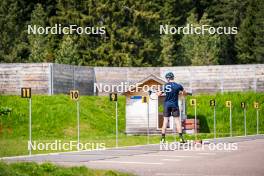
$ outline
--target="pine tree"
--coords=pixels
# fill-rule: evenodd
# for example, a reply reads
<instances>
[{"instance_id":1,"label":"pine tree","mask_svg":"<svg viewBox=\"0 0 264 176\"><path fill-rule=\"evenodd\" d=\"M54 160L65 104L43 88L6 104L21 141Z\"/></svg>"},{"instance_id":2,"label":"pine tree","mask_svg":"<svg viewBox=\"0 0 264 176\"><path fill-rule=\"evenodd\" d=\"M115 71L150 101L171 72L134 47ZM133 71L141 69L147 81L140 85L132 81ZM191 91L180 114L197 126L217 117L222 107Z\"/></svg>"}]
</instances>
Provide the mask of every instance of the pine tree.
<instances>
[{"instance_id":1,"label":"pine tree","mask_svg":"<svg viewBox=\"0 0 264 176\"><path fill-rule=\"evenodd\" d=\"M161 5L161 10L160 14L161 18L160 20L160 24L166 25L177 26L183 26L185 25L188 14L189 11L193 8L194 8L193 2L189 0L167 0L162 4ZM160 41L161 47L160 52L161 56L160 54L161 65L168 65L168 63L170 63L169 65L189 65L190 63L191 62L186 62L182 56L183 55L183 51L181 49L180 45L180 41L184 35L180 34L176 34L178 35L165 36L161 36ZM164 52L170 52L166 55L170 57L164 58ZM164 47L169 47L169 49L168 49Z\"/></svg>"},{"instance_id":2,"label":"pine tree","mask_svg":"<svg viewBox=\"0 0 264 176\"><path fill-rule=\"evenodd\" d=\"M264 25L263 18L263 2L261 1L255 0L251 0L246 10L246 16L242 22L239 32L236 37L236 43L237 55L239 63L259 63L263 62L264 58L263 59L264 54L263 47L264 42L263 29Z\"/></svg>"},{"instance_id":3,"label":"pine tree","mask_svg":"<svg viewBox=\"0 0 264 176\"><path fill-rule=\"evenodd\" d=\"M174 45L173 36L170 34L166 34L168 35L163 35L161 38L161 46L162 48L160 58L162 65L163 66L172 66L173 64L173 57L175 53L174 52Z\"/></svg>"},{"instance_id":4,"label":"pine tree","mask_svg":"<svg viewBox=\"0 0 264 176\"><path fill-rule=\"evenodd\" d=\"M220 39L218 35L212 35L208 33L207 33L203 35L201 34L186 34L182 39L181 43L184 53L184 57L187 63L190 60L192 65L213 65L218 64L219 47L220 43ZM194 14L192 13L189 18L188 17L187 23L191 24L195 27L205 25L210 25L211 21L211 20L207 19L207 15L205 12L199 23L197 21Z\"/></svg>"},{"instance_id":5,"label":"pine tree","mask_svg":"<svg viewBox=\"0 0 264 176\"><path fill-rule=\"evenodd\" d=\"M264 1L260 0L256 0L257 8L256 16L254 24L255 32L254 47L253 49L254 57L256 61L256 63L264 63L264 10L263 12L264 6Z\"/></svg>"},{"instance_id":6,"label":"pine tree","mask_svg":"<svg viewBox=\"0 0 264 176\"><path fill-rule=\"evenodd\" d=\"M100 35L79 35L71 36L71 40L78 42L75 48L78 58L78 62L66 58L66 63L71 63L94 66L160 66L164 65L168 66L196 64L196 65L205 64L263 63L263 9L263 0L237 0L233 1L227 0L167 0L163 1L157 0L114 0L110 1L104 0L53 0L39 1L37 5L35 1L19 0L0 0L0 24L1 28L0 39L0 62L54 62L56 54L57 60L55 61L65 63L57 52L62 50L62 45L66 46L66 36L60 35L27 35L27 24L46 26L53 26L56 24L62 24L62 26L68 26L72 24L82 27L91 26L97 27L106 26L106 34ZM159 25L172 25L177 27L182 26L186 23L187 18L192 12L197 16L193 23L199 24L205 13L209 15L207 19L212 19L211 25L215 27L239 27L239 33L237 36L233 35L221 35L220 38L221 45L219 47L219 36L210 36L206 35L202 38L195 35L167 35L161 36L159 33ZM203 60L208 57L210 60ZM190 52L186 49L190 47ZM63 54L63 59L67 56ZM217 62L214 58L218 58Z\"/></svg>"},{"instance_id":7,"label":"pine tree","mask_svg":"<svg viewBox=\"0 0 264 176\"><path fill-rule=\"evenodd\" d=\"M59 48L56 53L56 58L55 58L56 63L67 64L78 65L82 65L82 63L81 63L78 51L78 47L77 40L76 42L77 37L70 35L64 35L63 39L59 47Z\"/></svg>"},{"instance_id":8,"label":"pine tree","mask_svg":"<svg viewBox=\"0 0 264 176\"><path fill-rule=\"evenodd\" d=\"M28 36L30 47L30 52L29 61L34 62L44 62L46 59L48 55L48 51L47 49L48 45L47 44L47 36L44 34L28 34ZM36 4L35 9L32 13L31 18L30 24L32 28L33 27L36 26L36 28L41 27L45 28L46 27L47 17L46 13L45 13L43 8L41 4Z\"/></svg>"},{"instance_id":9,"label":"pine tree","mask_svg":"<svg viewBox=\"0 0 264 176\"><path fill-rule=\"evenodd\" d=\"M249 0L237 0L233 1L227 0L213 0L213 1L210 5L206 11L209 14L209 18L214 20L213 21L212 25L216 27L239 27L243 18L245 17L245 13ZM236 53L235 42L235 35L221 35L221 48L219 62L221 64L235 64L239 62L237 59Z\"/></svg>"},{"instance_id":10,"label":"pine tree","mask_svg":"<svg viewBox=\"0 0 264 176\"><path fill-rule=\"evenodd\" d=\"M27 25L30 21L31 13L34 8L35 2L24 0L0 0L0 17L1 15L0 22L1 29L0 36L0 62L28 62L29 55L30 53L30 49L28 45L27 31Z\"/></svg>"},{"instance_id":11,"label":"pine tree","mask_svg":"<svg viewBox=\"0 0 264 176\"><path fill-rule=\"evenodd\" d=\"M12 62L16 60L17 53L14 49L19 39L21 27L20 24L21 11L20 11L18 3L14 0L3 0L1 1L0 2L0 17L1 15L0 22L1 29L0 36L0 62Z\"/></svg>"}]
</instances>

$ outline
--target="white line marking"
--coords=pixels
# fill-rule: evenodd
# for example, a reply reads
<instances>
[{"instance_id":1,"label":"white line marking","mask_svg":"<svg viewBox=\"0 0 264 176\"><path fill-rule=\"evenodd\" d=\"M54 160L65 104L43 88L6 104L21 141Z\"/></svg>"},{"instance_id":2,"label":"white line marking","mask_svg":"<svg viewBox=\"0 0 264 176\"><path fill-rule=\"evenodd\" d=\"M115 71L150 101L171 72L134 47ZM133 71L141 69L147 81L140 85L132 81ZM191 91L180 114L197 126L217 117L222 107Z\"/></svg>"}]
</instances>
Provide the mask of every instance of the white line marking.
<instances>
[{"instance_id":1,"label":"white line marking","mask_svg":"<svg viewBox=\"0 0 264 176\"><path fill-rule=\"evenodd\" d=\"M193 156L179 155L174 155L176 156L172 155L156 155L148 154L150 155L146 154L141 154L143 155L135 155L138 156L142 156L157 157L162 157L177 158L199 158L202 156Z\"/></svg>"},{"instance_id":2,"label":"white line marking","mask_svg":"<svg viewBox=\"0 0 264 176\"><path fill-rule=\"evenodd\" d=\"M177 161L177 162L182 160L178 159L162 159L162 161Z\"/></svg>"},{"instance_id":3,"label":"white line marking","mask_svg":"<svg viewBox=\"0 0 264 176\"><path fill-rule=\"evenodd\" d=\"M141 162L134 162L130 161L132 162L124 161L104 161L98 160L100 161L91 161L89 162L98 163L112 163L127 164L138 164L153 165L163 165L163 163L155 163Z\"/></svg>"},{"instance_id":4,"label":"white line marking","mask_svg":"<svg viewBox=\"0 0 264 176\"><path fill-rule=\"evenodd\" d=\"M199 155L216 155L216 153L196 153Z\"/></svg>"},{"instance_id":5,"label":"white line marking","mask_svg":"<svg viewBox=\"0 0 264 176\"><path fill-rule=\"evenodd\" d=\"M194 174L183 174L169 173L157 173L154 175L161 176L194 176ZM197 176L197 175L196 174L196 176Z\"/></svg>"},{"instance_id":6,"label":"white line marking","mask_svg":"<svg viewBox=\"0 0 264 176\"><path fill-rule=\"evenodd\" d=\"M129 146L115 147L111 147L100 150L96 149L91 149L75 151L67 151L47 153L36 154L28 155L11 156L4 157L0 157L0 160L8 159L25 158L37 156L47 156L52 155L67 154L83 152L87 152L102 151L107 151L115 149L129 148L133 148L140 147L149 146L158 145L159 143L155 144L150 144ZM117 151L119 150L115 150L113 151Z\"/></svg>"},{"instance_id":7,"label":"white line marking","mask_svg":"<svg viewBox=\"0 0 264 176\"><path fill-rule=\"evenodd\" d=\"M157 173L154 175L161 176L210 176L212 175L204 174L191 174L177 173ZM230 175L213 175L216 176L232 176Z\"/></svg>"}]
</instances>

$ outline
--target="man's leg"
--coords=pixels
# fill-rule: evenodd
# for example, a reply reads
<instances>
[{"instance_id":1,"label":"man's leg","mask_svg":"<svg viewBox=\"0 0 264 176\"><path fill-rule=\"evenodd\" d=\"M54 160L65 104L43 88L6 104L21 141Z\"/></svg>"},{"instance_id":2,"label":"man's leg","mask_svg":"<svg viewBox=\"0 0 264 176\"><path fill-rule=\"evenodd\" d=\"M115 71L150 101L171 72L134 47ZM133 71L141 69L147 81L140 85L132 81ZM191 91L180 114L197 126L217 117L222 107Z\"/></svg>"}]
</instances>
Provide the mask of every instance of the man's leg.
<instances>
[{"instance_id":1,"label":"man's leg","mask_svg":"<svg viewBox=\"0 0 264 176\"><path fill-rule=\"evenodd\" d=\"M166 129L168 124L169 117L164 117L163 122L162 130L162 134L165 134L166 133Z\"/></svg>"},{"instance_id":2,"label":"man's leg","mask_svg":"<svg viewBox=\"0 0 264 176\"><path fill-rule=\"evenodd\" d=\"M168 124L168 121L169 117L164 117L163 120L163 124L161 134L162 135L161 140L163 142L165 142L166 129Z\"/></svg>"},{"instance_id":3,"label":"man's leg","mask_svg":"<svg viewBox=\"0 0 264 176\"><path fill-rule=\"evenodd\" d=\"M178 108L174 108L172 113L174 118L175 118L175 123L176 129L179 134L180 140L180 142L185 142L184 137L183 139L182 126L180 115L179 109Z\"/></svg>"},{"instance_id":4,"label":"man's leg","mask_svg":"<svg viewBox=\"0 0 264 176\"><path fill-rule=\"evenodd\" d=\"M164 116L163 120L163 124L161 133L162 137L161 138L161 142L165 142L165 138L166 130L168 123L169 117L171 116L172 108L165 106L164 105L164 109L163 116Z\"/></svg>"},{"instance_id":5,"label":"man's leg","mask_svg":"<svg viewBox=\"0 0 264 176\"><path fill-rule=\"evenodd\" d=\"M179 135L181 142L185 142L184 137L183 139L182 129L182 125L180 117L175 117L175 121L176 129L179 134Z\"/></svg>"}]
</instances>

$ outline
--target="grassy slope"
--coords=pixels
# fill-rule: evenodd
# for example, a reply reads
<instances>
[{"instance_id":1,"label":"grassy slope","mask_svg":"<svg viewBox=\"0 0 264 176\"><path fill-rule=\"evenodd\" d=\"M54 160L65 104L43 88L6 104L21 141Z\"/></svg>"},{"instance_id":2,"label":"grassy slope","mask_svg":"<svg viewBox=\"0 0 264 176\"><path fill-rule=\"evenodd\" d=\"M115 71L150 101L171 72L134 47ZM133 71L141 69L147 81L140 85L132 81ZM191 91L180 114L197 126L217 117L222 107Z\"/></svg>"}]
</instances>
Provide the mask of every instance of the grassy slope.
<instances>
[{"instance_id":1,"label":"grassy slope","mask_svg":"<svg viewBox=\"0 0 264 176\"><path fill-rule=\"evenodd\" d=\"M61 140L66 142L70 140L76 140L77 131L76 126L76 104L70 100L68 96L64 95L57 95L55 96L34 96L32 100L33 104L32 123L33 131L32 135L33 139L42 142L52 142L55 140ZM187 98L197 98L198 106L197 113L202 122L201 124L203 133L213 133L213 112L209 105L209 100L215 98L217 102L217 128L218 136L228 135L229 131L229 111L224 102L227 100L232 100L234 105L233 112L233 131L234 135L243 135L243 115L239 102L244 101L248 102L250 106L247 112L247 121L249 134L254 134L256 130L256 113L252 106L253 102L256 100L262 103L260 113L260 132L264 131L264 113L263 109L264 97L264 93L228 93L223 95L219 94L215 95L200 95ZM81 142L105 142L108 147L115 145L115 106L113 102L109 102L108 97L83 96L80 101L81 109L81 118L80 122L81 132ZM0 96L0 107L9 107L13 109L11 116L1 116L2 128L0 134L0 156L5 156L27 154L28 124L28 103L26 99L22 99L17 96ZM123 134L125 129L125 97L119 97L119 117L120 145L127 145L146 144L146 136L127 136ZM194 108L189 106L188 115L193 116L194 112ZM156 136L151 138L151 142L158 142L160 138ZM32 153L43 153L43 151L35 151ZM201 135L201 137L207 137L210 135Z\"/></svg>"},{"instance_id":2,"label":"grassy slope","mask_svg":"<svg viewBox=\"0 0 264 176\"><path fill-rule=\"evenodd\" d=\"M35 163L18 163L8 164L1 162L0 163L0 176L16 176L20 175L35 176L41 175L50 176L54 175L59 176L74 176L78 175L87 176L128 176L132 174L127 174L114 171L93 170L86 167L69 167L67 168L53 165L53 164L48 163L44 163L39 165Z\"/></svg>"},{"instance_id":3,"label":"grassy slope","mask_svg":"<svg viewBox=\"0 0 264 176\"><path fill-rule=\"evenodd\" d=\"M256 111L253 107L253 102L257 100L260 104L259 117L259 123L260 131L264 131L264 118L263 120L264 114L264 93L259 93L249 92L247 93L227 93L223 95L222 94L210 95L199 95L192 97L188 97L188 99L192 98L196 98L198 103L197 110L197 114L201 121L202 130L200 131L205 133L209 132L213 133L213 109L209 105L209 99L216 99L216 129L217 133L229 133L229 108L225 107L225 101L232 100L232 123L233 133L237 135L244 135L244 119L243 110L240 106L240 103L244 101L247 103L247 109L246 113L247 117L247 128L248 134L256 134ZM192 117L194 116L194 108L189 106L188 113L189 116Z\"/></svg>"},{"instance_id":4,"label":"grassy slope","mask_svg":"<svg viewBox=\"0 0 264 176\"><path fill-rule=\"evenodd\" d=\"M38 137L47 139L56 137L59 138L70 138L76 135L76 103L70 100L68 96L62 95L57 95L55 96L34 96L32 99L32 137L34 138ZM115 132L115 107L114 103L108 101L108 97L82 96L80 102L80 115L81 119L80 121L82 133L81 132L82 137L88 138L92 136L104 136ZM13 111L10 117L2 117L4 130L2 135L6 138L11 138L24 137L28 136L28 103L26 99L22 99L17 96L0 96L0 106L5 107L11 107ZM124 97L120 97L119 106L119 123L120 131L124 131L124 125L125 101Z\"/></svg>"}]
</instances>

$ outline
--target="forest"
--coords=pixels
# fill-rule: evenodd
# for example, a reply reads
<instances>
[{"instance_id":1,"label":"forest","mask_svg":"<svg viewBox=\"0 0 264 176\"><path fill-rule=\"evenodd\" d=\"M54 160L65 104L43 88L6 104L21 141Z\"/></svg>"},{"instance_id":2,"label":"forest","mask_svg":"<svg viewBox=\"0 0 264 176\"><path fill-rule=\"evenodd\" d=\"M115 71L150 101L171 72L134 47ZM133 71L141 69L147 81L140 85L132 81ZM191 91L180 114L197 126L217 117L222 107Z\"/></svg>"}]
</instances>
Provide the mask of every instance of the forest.
<instances>
[{"instance_id":1,"label":"forest","mask_svg":"<svg viewBox=\"0 0 264 176\"><path fill-rule=\"evenodd\" d=\"M0 0L0 63L37 63L46 62L90 66L115 66L119 67L128 66L134 67L163 66L208 65L247 64L264 63L264 0L258 0L29 0ZM187 25L197 26L206 25L214 27L237 27L237 34L213 34L206 33L202 35L192 34L160 34L160 25L183 27ZM33 34L28 32L28 25L50 28L54 26L67 26L74 25L91 29L90 34L77 33L69 34L62 33L56 34ZM100 33L92 29L103 29Z\"/></svg>"}]
</instances>

